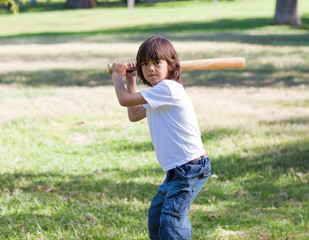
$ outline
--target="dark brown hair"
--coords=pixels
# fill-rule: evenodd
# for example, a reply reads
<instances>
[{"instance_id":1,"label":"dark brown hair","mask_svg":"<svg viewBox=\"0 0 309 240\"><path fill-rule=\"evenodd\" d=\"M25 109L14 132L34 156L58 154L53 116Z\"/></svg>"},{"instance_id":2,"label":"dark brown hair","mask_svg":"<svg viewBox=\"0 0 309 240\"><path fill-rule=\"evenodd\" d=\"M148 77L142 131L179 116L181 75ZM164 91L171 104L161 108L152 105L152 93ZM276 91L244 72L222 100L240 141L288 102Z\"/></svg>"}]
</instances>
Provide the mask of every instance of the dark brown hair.
<instances>
[{"instance_id":1,"label":"dark brown hair","mask_svg":"<svg viewBox=\"0 0 309 240\"><path fill-rule=\"evenodd\" d=\"M136 57L137 67L137 73L143 83L147 85L152 86L145 78L142 71L142 62L152 62L160 60L164 60L167 62L169 70L168 69L168 74L167 78L175 81L182 84L181 75L180 61L177 53L172 44L168 40L163 37L159 36L152 36L144 41L141 45L139 49Z\"/></svg>"}]
</instances>

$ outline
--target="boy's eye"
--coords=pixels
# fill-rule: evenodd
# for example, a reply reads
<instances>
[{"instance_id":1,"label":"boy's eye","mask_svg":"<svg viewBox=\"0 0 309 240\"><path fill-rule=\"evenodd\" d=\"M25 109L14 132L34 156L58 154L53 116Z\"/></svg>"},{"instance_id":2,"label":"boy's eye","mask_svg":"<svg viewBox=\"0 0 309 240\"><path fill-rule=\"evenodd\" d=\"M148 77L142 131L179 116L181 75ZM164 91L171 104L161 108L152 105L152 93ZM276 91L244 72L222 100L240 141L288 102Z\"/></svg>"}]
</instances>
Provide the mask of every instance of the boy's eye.
<instances>
[{"instance_id":1,"label":"boy's eye","mask_svg":"<svg viewBox=\"0 0 309 240\"><path fill-rule=\"evenodd\" d=\"M161 63L161 60L154 60L156 61L148 62L142 62L141 65L143 66L147 66L151 63L157 65Z\"/></svg>"}]
</instances>

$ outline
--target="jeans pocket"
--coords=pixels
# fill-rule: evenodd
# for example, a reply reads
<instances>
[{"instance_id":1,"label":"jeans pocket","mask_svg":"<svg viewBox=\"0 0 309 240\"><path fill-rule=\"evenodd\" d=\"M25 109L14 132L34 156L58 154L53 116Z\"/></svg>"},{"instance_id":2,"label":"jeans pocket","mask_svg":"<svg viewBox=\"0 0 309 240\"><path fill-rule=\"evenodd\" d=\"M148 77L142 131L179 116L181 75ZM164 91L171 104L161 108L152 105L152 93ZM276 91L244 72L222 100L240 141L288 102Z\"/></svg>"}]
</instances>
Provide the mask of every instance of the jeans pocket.
<instances>
[{"instance_id":1,"label":"jeans pocket","mask_svg":"<svg viewBox=\"0 0 309 240\"><path fill-rule=\"evenodd\" d=\"M205 177L209 177L211 174L211 162L209 158L207 158L209 157L205 158L205 165L203 175Z\"/></svg>"},{"instance_id":2,"label":"jeans pocket","mask_svg":"<svg viewBox=\"0 0 309 240\"><path fill-rule=\"evenodd\" d=\"M175 169L175 175L181 178L182 179L186 179L194 177L195 175L199 175L202 168L202 164L198 164L194 163L195 164L186 164L179 166L178 165Z\"/></svg>"}]
</instances>

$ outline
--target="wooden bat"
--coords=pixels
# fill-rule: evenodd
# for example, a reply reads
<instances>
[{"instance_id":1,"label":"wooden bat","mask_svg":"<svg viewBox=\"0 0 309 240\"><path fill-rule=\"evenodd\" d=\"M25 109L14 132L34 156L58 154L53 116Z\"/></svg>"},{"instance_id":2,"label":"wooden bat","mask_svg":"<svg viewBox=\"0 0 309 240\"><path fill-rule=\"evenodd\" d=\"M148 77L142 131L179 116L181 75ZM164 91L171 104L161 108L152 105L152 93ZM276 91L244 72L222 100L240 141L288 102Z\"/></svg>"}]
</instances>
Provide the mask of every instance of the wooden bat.
<instances>
[{"instance_id":1,"label":"wooden bat","mask_svg":"<svg viewBox=\"0 0 309 240\"><path fill-rule=\"evenodd\" d=\"M232 58L215 58L205 59L195 60L181 61L180 63L182 71L183 70L196 70L217 69L237 69L244 68L245 66L245 59L241 57L234 57ZM108 64L107 67L107 72L112 75L112 64ZM128 67L126 71L133 71L137 69Z\"/></svg>"}]
</instances>

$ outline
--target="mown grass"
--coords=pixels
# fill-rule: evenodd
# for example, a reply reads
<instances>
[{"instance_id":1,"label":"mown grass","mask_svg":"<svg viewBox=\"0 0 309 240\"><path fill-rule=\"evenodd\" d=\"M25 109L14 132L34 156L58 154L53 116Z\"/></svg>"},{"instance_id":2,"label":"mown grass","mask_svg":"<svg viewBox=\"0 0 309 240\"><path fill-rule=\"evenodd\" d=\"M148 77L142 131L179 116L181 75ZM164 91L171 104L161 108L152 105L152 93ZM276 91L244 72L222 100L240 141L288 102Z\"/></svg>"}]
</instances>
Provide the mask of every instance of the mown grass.
<instances>
[{"instance_id":1,"label":"mown grass","mask_svg":"<svg viewBox=\"0 0 309 240\"><path fill-rule=\"evenodd\" d=\"M211 2L185 2L161 3L150 6L140 5L134 11L134 18L129 20L127 9L121 7L101 8L88 10L40 12L21 12L19 16L1 15L0 66L0 239L147 239L147 210L151 200L164 176L154 154L146 121L131 123L127 120L126 109L120 107L115 96L110 76L104 72L106 64L114 61L134 59L139 44L147 37L155 33L164 35L172 41L183 60L215 57L244 56L248 64L244 70L204 71L183 71L185 86L195 106L205 147L209 150L213 174L191 207L190 219L194 230L192 239L308 239L309 208L308 203L309 157L308 32L308 20L307 1L300 2L304 26L300 28L270 25L275 1L253 1L220 2L217 14Z\"/></svg>"}]
</instances>

